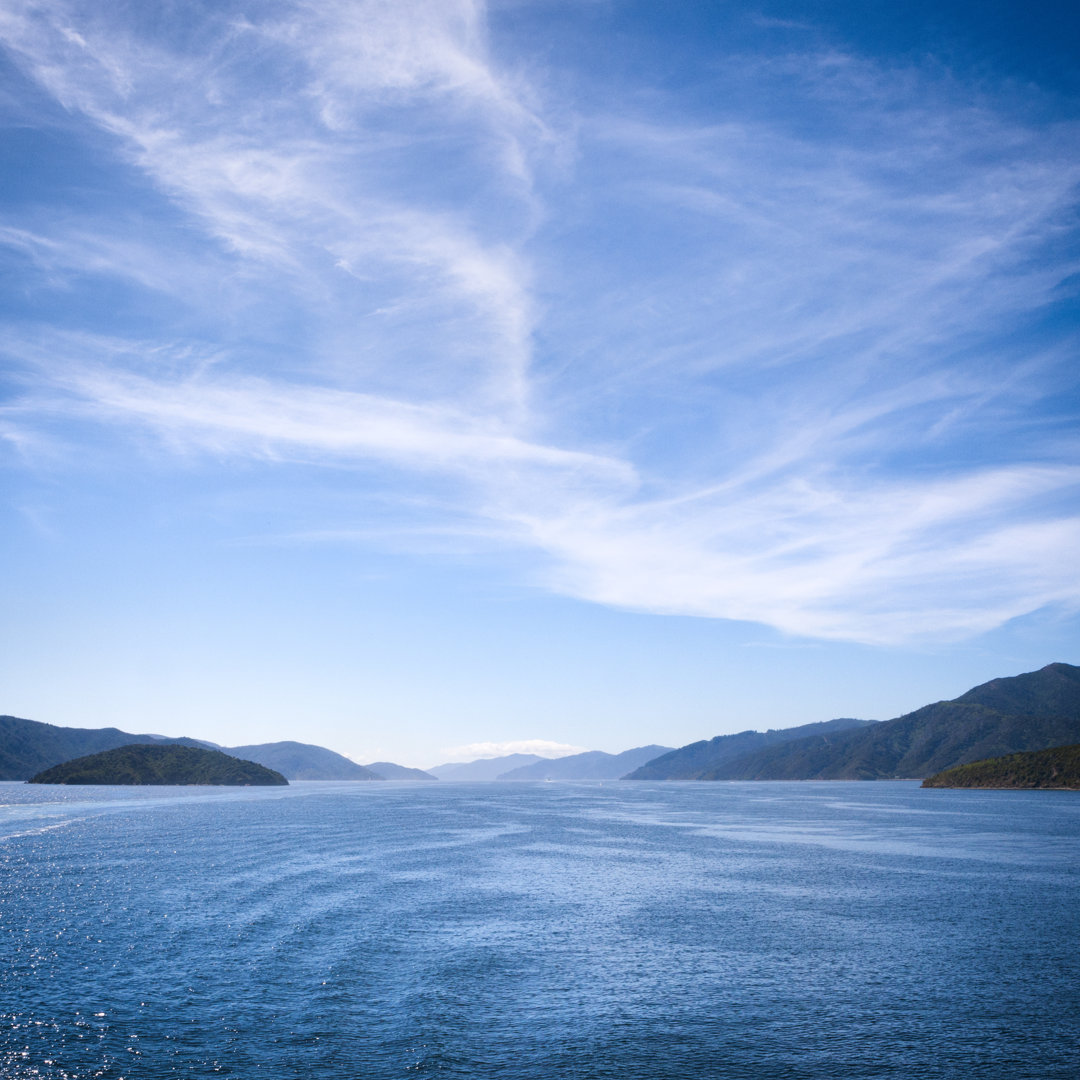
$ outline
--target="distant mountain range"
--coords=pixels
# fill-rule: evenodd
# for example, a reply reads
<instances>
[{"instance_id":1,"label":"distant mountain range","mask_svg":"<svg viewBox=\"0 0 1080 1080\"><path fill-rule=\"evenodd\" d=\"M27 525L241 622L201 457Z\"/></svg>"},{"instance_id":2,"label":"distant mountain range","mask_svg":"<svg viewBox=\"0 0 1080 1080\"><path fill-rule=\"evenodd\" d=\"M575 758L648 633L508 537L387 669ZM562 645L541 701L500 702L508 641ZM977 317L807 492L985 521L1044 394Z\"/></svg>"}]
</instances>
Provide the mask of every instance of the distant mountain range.
<instances>
[{"instance_id":1,"label":"distant mountain range","mask_svg":"<svg viewBox=\"0 0 1080 1080\"><path fill-rule=\"evenodd\" d=\"M667 752L670 748L657 745L633 748L616 755L600 751L590 751L555 759L543 759L532 764L520 766L498 775L497 779L505 781L536 780L620 779L645 763Z\"/></svg>"},{"instance_id":2,"label":"distant mountain range","mask_svg":"<svg viewBox=\"0 0 1080 1080\"><path fill-rule=\"evenodd\" d=\"M935 703L884 723L833 721L831 730L811 731L814 725L766 734L784 737L775 745L754 746L751 732L687 746L634 772L631 779L768 780L921 778L962 764L1024 751L1034 751L1080 742L1080 667L1055 662L1037 671L985 683L952 700ZM729 747L725 755L710 759L708 749ZM724 739L745 740L738 748Z\"/></svg>"},{"instance_id":3,"label":"distant mountain range","mask_svg":"<svg viewBox=\"0 0 1080 1080\"><path fill-rule=\"evenodd\" d=\"M502 781L564 779L620 779L639 765L666 751L666 747L655 745L628 750L620 754L592 751L552 759L533 754L513 754L461 763L449 763L432 768L427 771L444 781Z\"/></svg>"},{"instance_id":4,"label":"distant mountain range","mask_svg":"<svg viewBox=\"0 0 1080 1080\"><path fill-rule=\"evenodd\" d=\"M381 761L365 767L323 747L289 741L226 748L200 740L127 733L114 728L92 729L64 728L10 716L0 716L0 780L24 780L56 764L130 744L175 744L216 749L282 773L288 780L457 780L462 781L572 779L693 780L769 780L922 778L970 762L1080 743L1080 667L1056 662L1034 672L989 681L950 701L938 702L885 722L843 718L793 728L717 736L673 750L653 745L613 754L593 750L553 760L525 753L440 765L425 772Z\"/></svg>"},{"instance_id":5,"label":"distant mountain range","mask_svg":"<svg viewBox=\"0 0 1080 1080\"><path fill-rule=\"evenodd\" d=\"M516 768L547 760L535 754L512 754L499 757L480 759L463 763L448 763L430 768L426 771L441 780L470 781L482 781L498 779L501 774Z\"/></svg>"}]
</instances>

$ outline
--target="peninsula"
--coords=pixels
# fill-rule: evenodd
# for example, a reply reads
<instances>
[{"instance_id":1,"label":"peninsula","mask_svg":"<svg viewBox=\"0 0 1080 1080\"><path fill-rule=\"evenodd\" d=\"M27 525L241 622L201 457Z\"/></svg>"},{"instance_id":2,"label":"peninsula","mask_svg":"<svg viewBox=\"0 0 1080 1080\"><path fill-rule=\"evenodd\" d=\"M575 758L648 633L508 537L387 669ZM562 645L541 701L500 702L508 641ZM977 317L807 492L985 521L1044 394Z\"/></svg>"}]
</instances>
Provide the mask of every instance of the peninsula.
<instances>
[{"instance_id":1,"label":"peninsula","mask_svg":"<svg viewBox=\"0 0 1080 1080\"><path fill-rule=\"evenodd\" d=\"M28 783L83 785L222 785L253 786L288 785L288 780L280 773L253 762L232 757L220 751L175 744L131 744L78 758L52 767L31 777Z\"/></svg>"},{"instance_id":2,"label":"peninsula","mask_svg":"<svg viewBox=\"0 0 1080 1080\"><path fill-rule=\"evenodd\" d=\"M1017 753L970 763L940 772L924 780L921 787L929 788L1057 789L1080 790L1080 743L1038 751Z\"/></svg>"}]
</instances>

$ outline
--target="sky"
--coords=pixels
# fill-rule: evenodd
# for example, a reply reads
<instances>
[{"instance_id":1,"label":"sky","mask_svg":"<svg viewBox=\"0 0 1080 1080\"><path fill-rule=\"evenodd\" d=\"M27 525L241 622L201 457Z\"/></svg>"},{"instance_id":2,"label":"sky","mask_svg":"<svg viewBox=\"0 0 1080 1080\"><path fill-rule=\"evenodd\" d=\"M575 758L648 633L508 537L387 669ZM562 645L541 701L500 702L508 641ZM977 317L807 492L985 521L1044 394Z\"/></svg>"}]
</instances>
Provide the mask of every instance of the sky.
<instances>
[{"instance_id":1,"label":"sky","mask_svg":"<svg viewBox=\"0 0 1080 1080\"><path fill-rule=\"evenodd\" d=\"M367 760L422 766L512 751L620 750L848 716L887 719L993 678L1080 659L1080 374L1078 370L1080 9L1056 3L640 2L613 0L31 0L0 6L0 588L0 711L52 724L192 736L232 745L297 738Z\"/></svg>"}]
</instances>

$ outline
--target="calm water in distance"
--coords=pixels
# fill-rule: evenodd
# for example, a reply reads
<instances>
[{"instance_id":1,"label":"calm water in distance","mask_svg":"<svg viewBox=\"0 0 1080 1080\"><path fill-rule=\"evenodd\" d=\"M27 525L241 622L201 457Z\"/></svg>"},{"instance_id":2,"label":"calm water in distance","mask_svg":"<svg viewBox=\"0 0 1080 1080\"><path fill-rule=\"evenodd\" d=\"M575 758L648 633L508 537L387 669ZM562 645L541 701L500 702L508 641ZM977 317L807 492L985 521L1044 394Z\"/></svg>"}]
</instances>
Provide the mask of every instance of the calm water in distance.
<instances>
[{"instance_id":1,"label":"calm water in distance","mask_svg":"<svg viewBox=\"0 0 1080 1080\"><path fill-rule=\"evenodd\" d=\"M624 783L442 784L296 783L286 789L62 788L0 783L0 1076L7 1080L203 1078L496 1078L839 1080L843 1078L1070 1078L1080 1076L1080 793L921 790L915 783Z\"/></svg>"}]
</instances>

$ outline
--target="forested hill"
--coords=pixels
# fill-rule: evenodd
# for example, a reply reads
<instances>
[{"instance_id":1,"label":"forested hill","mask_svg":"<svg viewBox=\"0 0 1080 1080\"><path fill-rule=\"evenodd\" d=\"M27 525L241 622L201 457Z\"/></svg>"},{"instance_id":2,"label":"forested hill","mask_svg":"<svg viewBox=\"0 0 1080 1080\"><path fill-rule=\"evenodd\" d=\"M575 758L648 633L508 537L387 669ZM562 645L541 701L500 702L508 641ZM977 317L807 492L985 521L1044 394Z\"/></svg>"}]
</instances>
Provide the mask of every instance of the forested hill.
<instances>
[{"instance_id":1,"label":"forested hill","mask_svg":"<svg viewBox=\"0 0 1080 1080\"><path fill-rule=\"evenodd\" d=\"M35 775L27 782L40 784L97 785L195 785L278 786L289 784L283 775L258 764L234 758L220 751L173 744L130 744L63 763Z\"/></svg>"},{"instance_id":2,"label":"forested hill","mask_svg":"<svg viewBox=\"0 0 1080 1080\"><path fill-rule=\"evenodd\" d=\"M786 729L771 730L760 732L750 730L696 742L657 757L628 775L625 779L638 780L678 780L711 778L706 774L731 762L735 762L756 751L813 735L829 736L869 725L874 721L844 718Z\"/></svg>"},{"instance_id":3,"label":"forested hill","mask_svg":"<svg viewBox=\"0 0 1080 1080\"><path fill-rule=\"evenodd\" d=\"M928 705L909 714L859 730L806 738L744 756L702 773L700 779L729 780L863 779L920 778L966 763L1019 752L1040 750L1080 742L1080 668L1057 662L1037 671L985 683L952 700Z\"/></svg>"},{"instance_id":4,"label":"forested hill","mask_svg":"<svg viewBox=\"0 0 1080 1080\"><path fill-rule=\"evenodd\" d=\"M1037 671L1013 677L997 678L974 688L955 699L958 703L983 705L1009 714L1073 717L1080 717L1080 667L1064 663L1052 663Z\"/></svg>"},{"instance_id":5,"label":"forested hill","mask_svg":"<svg viewBox=\"0 0 1080 1080\"><path fill-rule=\"evenodd\" d=\"M1040 751L1020 753L967 764L939 773L924 780L922 786L933 788L1055 789L1080 790L1080 743Z\"/></svg>"},{"instance_id":6,"label":"forested hill","mask_svg":"<svg viewBox=\"0 0 1080 1080\"><path fill-rule=\"evenodd\" d=\"M148 734L134 734L114 728L91 729L60 727L36 721L10 716L0 716L0 780L24 780L49 767L90 754L132 744L175 744L221 750L229 755L256 762L285 775L288 779L319 780L379 780L383 778L379 773L359 765L342 755L323 747L291 741L257 744L230 748L187 737L172 738Z\"/></svg>"},{"instance_id":7,"label":"forested hill","mask_svg":"<svg viewBox=\"0 0 1080 1080\"><path fill-rule=\"evenodd\" d=\"M203 745L196 740L184 738L170 739L150 734L133 734L114 728L90 729L62 727L17 717L0 715L0 780L25 780L43 769L75 758L125 745L140 743L153 744L176 743L195 746Z\"/></svg>"}]
</instances>

